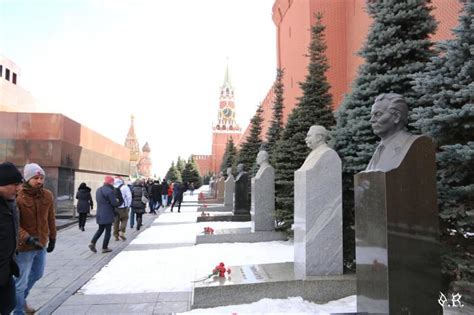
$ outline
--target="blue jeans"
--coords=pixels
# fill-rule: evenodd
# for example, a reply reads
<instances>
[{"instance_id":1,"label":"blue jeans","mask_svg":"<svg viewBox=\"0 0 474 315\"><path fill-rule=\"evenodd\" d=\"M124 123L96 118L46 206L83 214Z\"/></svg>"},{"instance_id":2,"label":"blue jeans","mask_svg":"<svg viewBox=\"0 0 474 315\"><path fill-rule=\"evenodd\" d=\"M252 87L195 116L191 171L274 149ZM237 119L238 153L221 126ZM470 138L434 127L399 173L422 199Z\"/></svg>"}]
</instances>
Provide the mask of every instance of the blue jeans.
<instances>
[{"instance_id":1,"label":"blue jeans","mask_svg":"<svg viewBox=\"0 0 474 315\"><path fill-rule=\"evenodd\" d=\"M148 213L156 213L155 209L155 205L156 203L154 199L152 198L150 198L149 201L149 206L150 212Z\"/></svg>"},{"instance_id":2,"label":"blue jeans","mask_svg":"<svg viewBox=\"0 0 474 315\"><path fill-rule=\"evenodd\" d=\"M24 314L25 300L34 284L43 276L46 260L46 252L45 248L40 250L34 250L19 252L17 257L17 261L20 271L20 277L15 279L16 285L16 297L17 303L13 314Z\"/></svg>"},{"instance_id":3,"label":"blue jeans","mask_svg":"<svg viewBox=\"0 0 474 315\"><path fill-rule=\"evenodd\" d=\"M92 244L93 242L94 246L99 238L100 238L104 231L105 229L105 234L104 236L102 249L107 249L110 240L111 234L111 230L112 224L99 224L99 228L98 229L94 235L91 241Z\"/></svg>"},{"instance_id":4,"label":"blue jeans","mask_svg":"<svg viewBox=\"0 0 474 315\"><path fill-rule=\"evenodd\" d=\"M168 197L167 193L166 195L162 194L162 206L165 208L167 205Z\"/></svg>"},{"instance_id":5,"label":"blue jeans","mask_svg":"<svg viewBox=\"0 0 474 315\"><path fill-rule=\"evenodd\" d=\"M130 216L129 214L130 220L130 228L133 228L135 221L135 212L133 208L130 208Z\"/></svg>"}]
</instances>

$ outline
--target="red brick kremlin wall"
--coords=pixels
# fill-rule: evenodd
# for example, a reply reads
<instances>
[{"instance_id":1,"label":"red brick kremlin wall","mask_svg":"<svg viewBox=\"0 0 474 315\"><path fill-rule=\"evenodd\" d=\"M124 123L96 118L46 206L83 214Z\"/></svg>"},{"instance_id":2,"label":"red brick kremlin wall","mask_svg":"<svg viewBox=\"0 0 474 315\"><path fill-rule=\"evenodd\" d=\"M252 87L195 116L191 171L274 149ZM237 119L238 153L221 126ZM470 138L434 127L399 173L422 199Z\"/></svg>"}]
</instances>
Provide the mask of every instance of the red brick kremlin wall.
<instances>
[{"instance_id":1,"label":"red brick kremlin wall","mask_svg":"<svg viewBox=\"0 0 474 315\"><path fill-rule=\"evenodd\" d=\"M228 139L232 138L236 146L240 142L241 133L232 132L226 133L213 132L212 139L212 147L211 166L211 170L218 175L225 151L226 146ZM205 175L202 172L201 175Z\"/></svg>"},{"instance_id":2,"label":"red brick kremlin wall","mask_svg":"<svg viewBox=\"0 0 474 315\"><path fill-rule=\"evenodd\" d=\"M350 86L357 74L357 69L364 60L356 55L365 40L371 21L365 10L366 0L274 0L272 17L277 29L276 33L277 39L277 67L284 68L285 72L283 81L285 90L284 97L284 114L285 122L288 115L294 107L301 92L298 83L304 81L308 59L306 55L310 40L310 26L315 22L314 13L319 12L324 13L323 22L326 26L327 55L330 67L326 74L331 86L330 91L333 97L333 106L335 110L339 107L344 95L350 91ZM433 14L439 23L437 33L433 36L433 40L438 41L452 37L451 31L457 24L458 15L462 7L458 0L433 0ZM273 98L270 91L263 102L265 122L262 135L265 135L271 116L271 111ZM248 126L241 140L245 139L249 130Z\"/></svg>"}]
</instances>

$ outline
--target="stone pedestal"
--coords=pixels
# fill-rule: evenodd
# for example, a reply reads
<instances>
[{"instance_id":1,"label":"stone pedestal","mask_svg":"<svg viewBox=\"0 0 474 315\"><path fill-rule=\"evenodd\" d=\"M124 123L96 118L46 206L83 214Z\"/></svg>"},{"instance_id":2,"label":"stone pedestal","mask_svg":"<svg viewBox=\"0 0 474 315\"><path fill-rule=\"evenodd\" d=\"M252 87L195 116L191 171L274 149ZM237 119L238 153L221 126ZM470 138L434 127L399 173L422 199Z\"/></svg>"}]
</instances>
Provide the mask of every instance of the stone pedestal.
<instances>
[{"instance_id":1,"label":"stone pedestal","mask_svg":"<svg viewBox=\"0 0 474 315\"><path fill-rule=\"evenodd\" d=\"M243 172L239 174L235 181L235 192L234 209L233 213L237 215L246 214L250 215L249 184L249 178L247 172Z\"/></svg>"},{"instance_id":2,"label":"stone pedestal","mask_svg":"<svg viewBox=\"0 0 474 315\"><path fill-rule=\"evenodd\" d=\"M234 178L231 174L225 182L224 193L224 207L232 209L234 200L234 196L235 186Z\"/></svg>"},{"instance_id":3,"label":"stone pedestal","mask_svg":"<svg viewBox=\"0 0 474 315\"><path fill-rule=\"evenodd\" d=\"M265 167L261 167L254 178L252 178L251 185L251 211L252 225L251 223L252 232L261 231L273 231L275 227L275 175L274 168L270 165Z\"/></svg>"},{"instance_id":4,"label":"stone pedestal","mask_svg":"<svg viewBox=\"0 0 474 315\"><path fill-rule=\"evenodd\" d=\"M217 192L216 197L218 200L221 199L223 200L224 198L225 184L225 180L224 178L220 178L217 182L216 184L216 188Z\"/></svg>"},{"instance_id":5,"label":"stone pedestal","mask_svg":"<svg viewBox=\"0 0 474 315\"><path fill-rule=\"evenodd\" d=\"M430 138L422 136L414 141L398 168L385 172L380 171L362 172L355 176L355 216L357 279L357 312L401 314L442 314L442 309L437 301L440 290L440 262L438 236L438 217L436 183L436 171L434 147Z\"/></svg>"},{"instance_id":6,"label":"stone pedestal","mask_svg":"<svg viewBox=\"0 0 474 315\"><path fill-rule=\"evenodd\" d=\"M343 273L342 239L342 191L341 160L335 151L324 145L312 151L301 168L295 172L295 194L294 234L295 254L294 258L295 268L295 278L302 279L308 276L339 275Z\"/></svg>"}]
</instances>

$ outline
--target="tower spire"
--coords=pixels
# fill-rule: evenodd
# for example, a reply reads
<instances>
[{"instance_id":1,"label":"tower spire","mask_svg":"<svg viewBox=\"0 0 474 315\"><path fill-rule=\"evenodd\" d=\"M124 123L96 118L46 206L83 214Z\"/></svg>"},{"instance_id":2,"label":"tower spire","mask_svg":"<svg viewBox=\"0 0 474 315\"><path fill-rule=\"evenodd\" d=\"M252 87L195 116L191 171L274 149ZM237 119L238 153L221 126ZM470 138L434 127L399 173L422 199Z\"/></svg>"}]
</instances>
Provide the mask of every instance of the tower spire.
<instances>
[{"instance_id":1,"label":"tower spire","mask_svg":"<svg viewBox=\"0 0 474 315\"><path fill-rule=\"evenodd\" d=\"M125 142L125 147L126 147L131 150L130 151L130 160L133 161L138 161L138 160L140 153L138 141L134 130L134 121L135 117L133 114L129 117L131 118L131 122L127 136Z\"/></svg>"},{"instance_id":2,"label":"tower spire","mask_svg":"<svg viewBox=\"0 0 474 315\"><path fill-rule=\"evenodd\" d=\"M222 88L223 89L227 87L228 88L231 90L233 90L230 78L229 67L229 60L227 56L226 61L226 68L224 80Z\"/></svg>"},{"instance_id":3,"label":"tower spire","mask_svg":"<svg viewBox=\"0 0 474 315\"><path fill-rule=\"evenodd\" d=\"M240 127L237 125L235 112L234 95L234 90L231 84L228 61L227 62L224 79L223 85L220 90L219 104L218 117L217 123L214 128L216 130L227 131L231 130L236 131L241 131Z\"/></svg>"}]
</instances>

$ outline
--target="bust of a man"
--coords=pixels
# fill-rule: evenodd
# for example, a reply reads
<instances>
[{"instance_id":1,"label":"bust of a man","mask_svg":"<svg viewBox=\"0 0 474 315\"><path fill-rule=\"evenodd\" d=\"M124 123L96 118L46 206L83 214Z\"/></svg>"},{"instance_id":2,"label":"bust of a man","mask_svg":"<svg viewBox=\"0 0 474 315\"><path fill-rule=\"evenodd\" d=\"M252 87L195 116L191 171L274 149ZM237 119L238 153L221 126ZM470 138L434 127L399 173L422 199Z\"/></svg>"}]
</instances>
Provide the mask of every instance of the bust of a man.
<instances>
[{"instance_id":1,"label":"bust of a man","mask_svg":"<svg viewBox=\"0 0 474 315\"><path fill-rule=\"evenodd\" d=\"M227 177L226 181L230 180L230 178L233 182L234 181L234 177L232 173L232 168L230 167L228 168L227 169Z\"/></svg>"},{"instance_id":2,"label":"bust of a man","mask_svg":"<svg viewBox=\"0 0 474 315\"><path fill-rule=\"evenodd\" d=\"M237 171L238 173L235 180L235 191L234 210L234 214L239 213L243 211L246 213L250 211L249 184L249 178L247 173L244 169L244 164L237 164Z\"/></svg>"},{"instance_id":3,"label":"bust of a man","mask_svg":"<svg viewBox=\"0 0 474 315\"><path fill-rule=\"evenodd\" d=\"M270 165L269 162L269 156L268 152L264 150L260 150L257 156L256 161L257 164L262 167L265 167Z\"/></svg>"},{"instance_id":4,"label":"bust of a man","mask_svg":"<svg viewBox=\"0 0 474 315\"><path fill-rule=\"evenodd\" d=\"M318 159L321 154L328 150L332 150L327 146L326 140L327 141L328 132L324 126L316 125L310 127L306 136L305 141L308 147L312 150L306 159L303 165L300 169L311 168Z\"/></svg>"},{"instance_id":5,"label":"bust of a man","mask_svg":"<svg viewBox=\"0 0 474 315\"><path fill-rule=\"evenodd\" d=\"M408 107L402 95L395 93L387 93L377 96L371 110L371 117L370 121L373 131L381 140L376 149L367 167L366 171L382 171L386 172L398 167L402 161L411 145L419 136L413 135L405 130L408 120Z\"/></svg>"},{"instance_id":6,"label":"bust of a man","mask_svg":"<svg viewBox=\"0 0 474 315\"><path fill-rule=\"evenodd\" d=\"M241 164L238 164L236 169L237 173L237 177L236 177L235 181L239 181L241 177L247 174L247 172L245 172L245 168L244 164L240 163Z\"/></svg>"},{"instance_id":7,"label":"bust of a man","mask_svg":"<svg viewBox=\"0 0 474 315\"><path fill-rule=\"evenodd\" d=\"M271 167L270 163L269 162L269 156L268 152L264 150L260 150L257 156L256 161L256 162L260 167L256 175L256 177L259 177L264 170L269 167Z\"/></svg>"}]
</instances>

